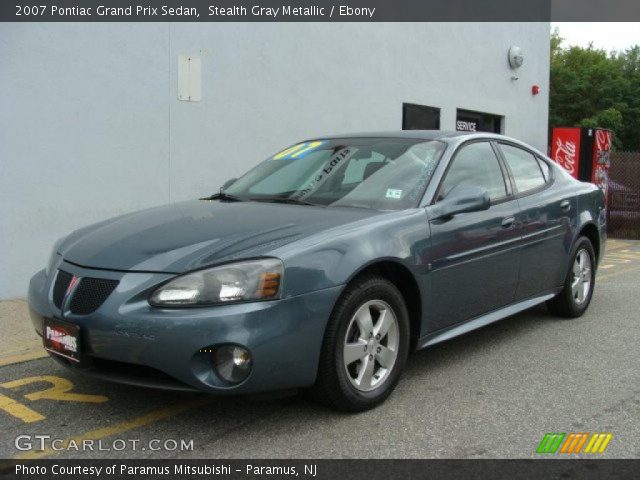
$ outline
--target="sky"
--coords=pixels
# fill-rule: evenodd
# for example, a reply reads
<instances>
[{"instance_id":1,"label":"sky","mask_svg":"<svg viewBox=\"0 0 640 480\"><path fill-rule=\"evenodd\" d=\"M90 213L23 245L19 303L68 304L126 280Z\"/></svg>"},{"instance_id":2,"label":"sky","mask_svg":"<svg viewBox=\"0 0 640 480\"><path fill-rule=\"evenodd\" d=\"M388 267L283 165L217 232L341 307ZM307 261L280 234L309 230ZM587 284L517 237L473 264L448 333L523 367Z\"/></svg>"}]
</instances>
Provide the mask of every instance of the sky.
<instances>
[{"instance_id":1,"label":"sky","mask_svg":"<svg viewBox=\"0 0 640 480\"><path fill-rule=\"evenodd\" d=\"M572 46L578 46L587 47L591 41L594 47L608 51L615 50L624 50L635 45L640 45L640 23L622 22L614 22L610 23L604 22L595 23L565 22L551 22L551 29L558 27L560 32L560 36L565 39L561 45L565 47Z\"/></svg>"}]
</instances>

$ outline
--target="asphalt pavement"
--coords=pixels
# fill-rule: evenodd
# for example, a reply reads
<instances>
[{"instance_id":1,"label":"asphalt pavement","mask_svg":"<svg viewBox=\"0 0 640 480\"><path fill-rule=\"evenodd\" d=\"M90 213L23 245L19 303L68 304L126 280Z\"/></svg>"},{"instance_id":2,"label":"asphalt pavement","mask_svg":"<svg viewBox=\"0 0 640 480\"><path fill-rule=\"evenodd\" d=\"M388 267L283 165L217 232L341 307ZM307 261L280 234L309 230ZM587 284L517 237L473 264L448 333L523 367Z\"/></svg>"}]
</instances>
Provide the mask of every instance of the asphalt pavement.
<instances>
[{"instance_id":1,"label":"asphalt pavement","mask_svg":"<svg viewBox=\"0 0 640 480\"><path fill-rule=\"evenodd\" d=\"M533 458L545 432L612 433L611 439L603 453L573 455L579 457L640 458L640 242L612 242L599 272L592 304L584 317L570 321L553 317L541 306L466 335L412 355L398 388L385 404L371 411L355 415L337 413L300 396L281 398L225 397L166 392L112 384L69 372L39 352L0 357L0 458L338 458Z\"/></svg>"}]
</instances>

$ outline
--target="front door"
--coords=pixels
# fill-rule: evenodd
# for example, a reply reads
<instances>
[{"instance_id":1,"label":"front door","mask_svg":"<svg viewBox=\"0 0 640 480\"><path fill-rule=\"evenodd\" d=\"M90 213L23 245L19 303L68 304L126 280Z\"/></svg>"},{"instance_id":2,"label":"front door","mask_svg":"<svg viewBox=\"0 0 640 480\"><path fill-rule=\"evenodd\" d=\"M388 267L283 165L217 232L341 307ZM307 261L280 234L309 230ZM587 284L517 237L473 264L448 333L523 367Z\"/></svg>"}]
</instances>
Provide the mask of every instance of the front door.
<instances>
[{"instance_id":1,"label":"front door","mask_svg":"<svg viewBox=\"0 0 640 480\"><path fill-rule=\"evenodd\" d=\"M481 186L488 190L492 203L488 210L458 214L450 218L430 221L432 245L430 261L431 293L429 302L426 308L430 333L476 317L513 302L518 280L520 232L516 222L519 207L511 192L510 185L505 180L505 172L490 142L482 141L464 144L455 155L439 188L436 201L443 199L452 188L460 184Z\"/></svg>"}]
</instances>

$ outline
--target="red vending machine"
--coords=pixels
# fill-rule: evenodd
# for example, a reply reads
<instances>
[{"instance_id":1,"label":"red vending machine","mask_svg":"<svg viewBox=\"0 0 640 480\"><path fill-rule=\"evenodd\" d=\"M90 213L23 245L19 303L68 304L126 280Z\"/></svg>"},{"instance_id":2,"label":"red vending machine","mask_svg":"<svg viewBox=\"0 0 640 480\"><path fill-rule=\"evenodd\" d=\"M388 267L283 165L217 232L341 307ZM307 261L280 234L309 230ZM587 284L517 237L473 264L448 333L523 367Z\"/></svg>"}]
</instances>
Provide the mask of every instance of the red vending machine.
<instances>
[{"instance_id":1,"label":"red vending machine","mask_svg":"<svg viewBox=\"0 0 640 480\"><path fill-rule=\"evenodd\" d=\"M581 128L577 127L567 128L561 127L552 129L552 139L550 151L551 158L561 166L576 179L594 183L604 191L606 200L608 185L608 171L610 164L610 155L612 144L612 131L598 128Z\"/></svg>"}]
</instances>

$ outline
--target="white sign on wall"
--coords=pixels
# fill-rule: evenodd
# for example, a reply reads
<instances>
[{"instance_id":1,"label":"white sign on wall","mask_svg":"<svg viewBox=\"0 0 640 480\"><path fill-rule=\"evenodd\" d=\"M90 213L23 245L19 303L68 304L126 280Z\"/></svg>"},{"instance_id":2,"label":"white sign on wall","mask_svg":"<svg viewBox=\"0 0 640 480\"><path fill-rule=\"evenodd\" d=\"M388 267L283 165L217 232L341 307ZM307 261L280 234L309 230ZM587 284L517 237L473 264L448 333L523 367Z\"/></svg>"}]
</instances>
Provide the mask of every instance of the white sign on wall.
<instances>
[{"instance_id":1,"label":"white sign on wall","mask_svg":"<svg viewBox=\"0 0 640 480\"><path fill-rule=\"evenodd\" d=\"M202 100L202 87L201 58L190 55L180 54L178 57L178 99L182 101L189 101L193 102Z\"/></svg>"}]
</instances>

